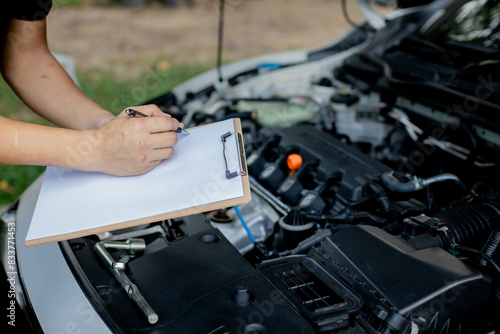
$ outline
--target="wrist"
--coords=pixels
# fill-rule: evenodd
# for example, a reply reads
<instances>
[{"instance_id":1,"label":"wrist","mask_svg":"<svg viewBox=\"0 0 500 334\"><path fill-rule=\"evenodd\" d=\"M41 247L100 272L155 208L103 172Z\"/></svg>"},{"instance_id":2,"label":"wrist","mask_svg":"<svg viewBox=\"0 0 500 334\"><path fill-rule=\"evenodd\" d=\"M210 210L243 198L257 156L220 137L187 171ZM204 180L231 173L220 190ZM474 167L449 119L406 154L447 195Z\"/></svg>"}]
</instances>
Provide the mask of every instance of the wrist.
<instances>
[{"instance_id":1,"label":"wrist","mask_svg":"<svg viewBox=\"0 0 500 334\"><path fill-rule=\"evenodd\" d=\"M103 162L101 151L102 143L103 139L98 130L77 130L77 135L74 141L66 147L67 156L66 157L66 163L69 168L79 170L91 172L101 171Z\"/></svg>"},{"instance_id":2,"label":"wrist","mask_svg":"<svg viewBox=\"0 0 500 334\"><path fill-rule=\"evenodd\" d=\"M102 109L102 116L97 119L94 126L95 126L94 129L98 129L100 128L116 117L110 112L106 110Z\"/></svg>"}]
</instances>

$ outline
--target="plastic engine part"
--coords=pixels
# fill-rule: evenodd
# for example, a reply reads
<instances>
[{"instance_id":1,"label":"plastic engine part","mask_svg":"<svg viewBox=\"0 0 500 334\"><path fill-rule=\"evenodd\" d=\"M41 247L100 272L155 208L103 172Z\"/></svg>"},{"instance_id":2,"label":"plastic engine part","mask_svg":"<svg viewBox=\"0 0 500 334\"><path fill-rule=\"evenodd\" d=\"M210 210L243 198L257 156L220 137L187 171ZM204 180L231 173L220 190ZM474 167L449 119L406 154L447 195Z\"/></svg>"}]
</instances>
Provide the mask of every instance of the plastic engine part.
<instances>
[{"instance_id":1,"label":"plastic engine part","mask_svg":"<svg viewBox=\"0 0 500 334\"><path fill-rule=\"evenodd\" d=\"M310 255L344 281L349 283L364 301L364 310L372 315L371 320L373 327L377 328L382 325L392 330L405 333L411 330L413 317L417 318L420 324L430 333L440 333L444 328L452 333L462 325L467 325L469 321L476 321L484 314L487 300L491 299L491 282L482 274L451 255L441 248L433 247L418 250L397 237L389 234L376 227L359 225L339 228L319 246L311 250Z\"/></svg>"}]
</instances>

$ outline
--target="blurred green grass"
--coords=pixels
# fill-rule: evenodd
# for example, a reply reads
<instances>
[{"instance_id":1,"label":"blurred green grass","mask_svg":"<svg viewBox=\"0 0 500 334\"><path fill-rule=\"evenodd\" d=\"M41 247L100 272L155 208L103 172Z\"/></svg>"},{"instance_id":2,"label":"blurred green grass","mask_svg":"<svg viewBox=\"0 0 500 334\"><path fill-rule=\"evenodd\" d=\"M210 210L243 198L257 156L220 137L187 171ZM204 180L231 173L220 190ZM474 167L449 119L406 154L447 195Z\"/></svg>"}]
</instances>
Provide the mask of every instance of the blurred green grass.
<instances>
[{"instance_id":1,"label":"blurred green grass","mask_svg":"<svg viewBox=\"0 0 500 334\"><path fill-rule=\"evenodd\" d=\"M77 76L80 85L85 94L105 108L116 114L129 106L139 105L149 100L167 92L177 85L199 73L204 71L208 68L200 65L176 65L171 67L167 66L159 66L164 69L152 69L147 67L138 75L131 78L121 78L111 69L104 71L100 69L87 69L78 71ZM25 189L46 169L42 166L0 165L0 205L11 203L20 196ZM17 120L51 126L49 122L39 117L26 107L23 102L18 99L4 80L0 76L0 115L6 117Z\"/></svg>"}]
</instances>

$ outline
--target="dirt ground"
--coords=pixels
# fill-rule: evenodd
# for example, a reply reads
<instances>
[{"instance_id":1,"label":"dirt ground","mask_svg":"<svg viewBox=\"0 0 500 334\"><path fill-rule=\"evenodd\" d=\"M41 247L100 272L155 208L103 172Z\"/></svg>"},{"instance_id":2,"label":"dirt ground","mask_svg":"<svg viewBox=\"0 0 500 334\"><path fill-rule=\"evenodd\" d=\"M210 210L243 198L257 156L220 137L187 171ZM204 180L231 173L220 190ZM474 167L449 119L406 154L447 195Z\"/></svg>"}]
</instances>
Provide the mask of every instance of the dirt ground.
<instances>
[{"instance_id":1,"label":"dirt ground","mask_svg":"<svg viewBox=\"0 0 500 334\"><path fill-rule=\"evenodd\" d=\"M145 66L155 66L166 69L173 64L203 64L210 67L215 64L217 50L218 8L219 0L191 0L192 5L182 4L177 8L169 8L159 1L150 0L143 7L107 6L88 5L75 7L54 7L48 19L48 40L52 51L69 54L74 57L78 68L98 68L104 70L111 68L121 76L127 77L143 70ZM341 0L226 0L224 33L223 56L225 62L265 53L284 50L319 46L330 41L344 33L350 26L342 15ZM347 0L348 12L353 21L358 22L363 18L356 0Z\"/></svg>"}]
</instances>

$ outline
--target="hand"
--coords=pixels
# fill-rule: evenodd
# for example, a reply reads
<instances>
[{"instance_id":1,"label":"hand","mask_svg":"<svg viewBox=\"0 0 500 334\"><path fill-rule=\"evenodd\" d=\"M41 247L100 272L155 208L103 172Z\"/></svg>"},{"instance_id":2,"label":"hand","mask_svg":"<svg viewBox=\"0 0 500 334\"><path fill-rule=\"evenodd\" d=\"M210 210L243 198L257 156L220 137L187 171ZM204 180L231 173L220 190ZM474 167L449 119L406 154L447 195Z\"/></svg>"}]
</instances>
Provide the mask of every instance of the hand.
<instances>
[{"instance_id":1,"label":"hand","mask_svg":"<svg viewBox=\"0 0 500 334\"><path fill-rule=\"evenodd\" d=\"M178 137L174 130L184 125L169 115L164 113L155 105L146 105L132 108L150 117L137 116L133 118L122 112L112 120L96 130L91 131L97 145L91 169L118 176L126 176L143 174L154 168L164 160L170 158L174 152L173 147L176 143Z\"/></svg>"}]
</instances>

